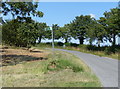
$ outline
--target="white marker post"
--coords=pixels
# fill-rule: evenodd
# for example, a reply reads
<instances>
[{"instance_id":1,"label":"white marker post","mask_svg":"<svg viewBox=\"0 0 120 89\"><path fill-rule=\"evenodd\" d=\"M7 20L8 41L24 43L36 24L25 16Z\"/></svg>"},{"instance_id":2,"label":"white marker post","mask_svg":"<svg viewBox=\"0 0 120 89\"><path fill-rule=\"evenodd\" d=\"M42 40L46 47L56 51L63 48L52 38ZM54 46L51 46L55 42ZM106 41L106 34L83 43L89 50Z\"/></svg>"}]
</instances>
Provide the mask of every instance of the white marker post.
<instances>
[{"instance_id":1,"label":"white marker post","mask_svg":"<svg viewBox=\"0 0 120 89\"><path fill-rule=\"evenodd\" d=\"M54 33L52 27L50 27L50 28L52 35L52 49L54 49Z\"/></svg>"},{"instance_id":2,"label":"white marker post","mask_svg":"<svg viewBox=\"0 0 120 89\"><path fill-rule=\"evenodd\" d=\"M54 32L51 26L50 28L52 36L52 57L54 60Z\"/></svg>"}]
</instances>

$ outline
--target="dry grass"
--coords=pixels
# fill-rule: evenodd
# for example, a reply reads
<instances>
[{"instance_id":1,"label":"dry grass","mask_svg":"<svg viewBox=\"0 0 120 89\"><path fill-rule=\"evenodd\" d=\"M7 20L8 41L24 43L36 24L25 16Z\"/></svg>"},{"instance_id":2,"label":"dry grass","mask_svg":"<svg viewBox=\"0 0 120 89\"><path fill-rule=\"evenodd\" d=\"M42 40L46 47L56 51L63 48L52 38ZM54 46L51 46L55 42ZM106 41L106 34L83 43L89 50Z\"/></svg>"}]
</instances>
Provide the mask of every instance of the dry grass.
<instances>
[{"instance_id":1,"label":"dry grass","mask_svg":"<svg viewBox=\"0 0 120 89\"><path fill-rule=\"evenodd\" d=\"M27 50L19 49L8 49L6 55L27 55L33 58L35 57L40 58L38 57L44 57L49 59L47 60L42 60L32 61L28 61L16 64L17 65L7 66L0 67L2 71L2 81L3 79L2 86L5 87L100 87L101 85L98 79L94 74L89 68L86 64L73 55L69 53L55 51L54 56L52 55L50 50L43 50L39 49L39 51L43 51L39 53L37 52L34 52L32 53ZM70 61L74 65L83 69L83 71L78 72L74 72L72 69L68 68L63 69L55 71L53 71L47 70L48 65L51 61L55 61L53 60L66 60ZM36 50L38 51L38 49ZM33 55L34 57L32 57Z\"/></svg>"},{"instance_id":2,"label":"dry grass","mask_svg":"<svg viewBox=\"0 0 120 89\"><path fill-rule=\"evenodd\" d=\"M26 55L36 57L44 57L48 54L47 53L43 53L43 50L34 49L34 50L30 52L29 50L17 49L5 49L2 51L4 51L2 55Z\"/></svg>"},{"instance_id":3,"label":"dry grass","mask_svg":"<svg viewBox=\"0 0 120 89\"><path fill-rule=\"evenodd\" d=\"M66 47L65 49L78 51L86 53L88 53L100 56L105 57L107 57L120 60L119 56L118 58L119 54L120 53L114 53L116 54L112 53L109 55L108 55L103 51L91 51L84 48L70 47Z\"/></svg>"}]
</instances>

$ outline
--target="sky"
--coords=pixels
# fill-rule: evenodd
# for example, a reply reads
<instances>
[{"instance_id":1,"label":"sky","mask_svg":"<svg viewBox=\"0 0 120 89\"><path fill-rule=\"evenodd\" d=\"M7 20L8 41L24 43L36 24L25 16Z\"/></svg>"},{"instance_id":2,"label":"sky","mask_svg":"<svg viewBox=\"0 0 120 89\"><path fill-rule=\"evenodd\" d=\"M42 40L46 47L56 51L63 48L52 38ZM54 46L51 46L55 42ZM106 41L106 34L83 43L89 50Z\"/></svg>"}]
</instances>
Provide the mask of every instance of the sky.
<instances>
[{"instance_id":1,"label":"sky","mask_svg":"<svg viewBox=\"0 0 120 89\"><path fill-rule=\"evenodd\" d=\"M99 19L99 17L103 17L103 13L106 11L111 11L109 10L118 6L118 2L49 2L45 1L47 2L40 2L39 1L37 10L41 11L45 14L44 15L42 18L38 17L32 17L35 21L39 22L43 22L47 23L48 26L52 26L52 24L58 24L60 26L64 26L64 24L70 23L70 21L74 20L76 16L85 15L92 15L90 16L97 18L95 19ZM75 43L79 43L79 41L77 40L72 39L72 42ZM6 18L12 19L11 18L13 17L10 15L5 17ZM42 40L42 42L49 42L47 41L51 42L51 40ZM85 44L88 44L88 41L85 40ZM103 44L105 45L110 44L107 42L105 43ZM63 42L65 41L63 40L58 40Z\"/></svg>"},{"instance_id":2,"label":"sky","mask_svg":"<svg viewBox=\"0 0 120 89\"><path fill-rule=\"evenodd\" d=\"M107 11L108 11L113 8L117 7L118 3L116 2L39 2L39 5L38 10L42 11L44 14L43 18L38 18L34 17L35 20L41 22L46 22L50 27L53 24L59 24L59 26L64 26L64 24L70 23L70 21L74 20L76 16L85 15L91 15L97 19L99 19L99 17L102 17L104 12Z\"/></svg>"}]
</instances>

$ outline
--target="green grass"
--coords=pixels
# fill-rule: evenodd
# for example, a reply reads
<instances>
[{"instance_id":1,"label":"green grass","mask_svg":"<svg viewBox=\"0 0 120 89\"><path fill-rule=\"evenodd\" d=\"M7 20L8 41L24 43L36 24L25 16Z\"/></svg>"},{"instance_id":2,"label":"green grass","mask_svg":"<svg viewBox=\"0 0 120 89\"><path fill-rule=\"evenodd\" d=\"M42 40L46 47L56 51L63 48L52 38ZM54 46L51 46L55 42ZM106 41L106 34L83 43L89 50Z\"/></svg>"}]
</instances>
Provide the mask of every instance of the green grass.
<instances>
[{"instance_id":1,"label":"green grass","mask_svg":"<svg viewBox=\"0 0 120 89\"><path fill-rule=\"evenodd\" d=\"M3 82L2 83L3 87L100 87L101 85L98 79L95 75L84 62L83 62L78 58L71 54L70 53L62 52L55 51L53 55L50 50L46 50L44 51L48 51L51 53L47 56L48 58L48 60L41 60L35 61L23 62L19 64L10 66L7 66L1 67L2 71L2 78ZM43 51L43 48L42 49Z\"/></svg>"},{"instance_id":2,"label":"green grass","mask_svg":"<svg viewBox=\"0 0 120 89\"><path fill-rule=\"evenodd\" d=\"M120 60L120 58L118 56L120 51L118 47L117 51L118 49L119 51L115 53L110 53L110 51L107 55L106 50L102 51L97 50L99 51L95 50L94 51L92 50L88 50L87 47L89 45L81 45L77 47L73 47L69 45L64 48L62 47L64 46L61 46L55 45L55 48L65 49L70 50L78 51L86 53L88 53L100 56L101 57L107 57ZM35 46L38 46L36 47L48 48L52 48L51 45L51 44L42 43Z\"/></svg>"},{"instance_id":3,"label":"green grass","mask_svg":"<svg viewBox=\"0 0 120 89\"><path fill-rule=\"evenodd\" d=\"M64 49L69 50L79 51L84 53L88 53L102 57L107 57L120 60L120 58L118 58L119 53L116 53L106 54L105 51L92 51L85 49L87 48L84 48L80 47L82 48L78 47L71 47L69 46L64 48L59 46L56 46L56 48Z\"/></svg>"}]
</instances>

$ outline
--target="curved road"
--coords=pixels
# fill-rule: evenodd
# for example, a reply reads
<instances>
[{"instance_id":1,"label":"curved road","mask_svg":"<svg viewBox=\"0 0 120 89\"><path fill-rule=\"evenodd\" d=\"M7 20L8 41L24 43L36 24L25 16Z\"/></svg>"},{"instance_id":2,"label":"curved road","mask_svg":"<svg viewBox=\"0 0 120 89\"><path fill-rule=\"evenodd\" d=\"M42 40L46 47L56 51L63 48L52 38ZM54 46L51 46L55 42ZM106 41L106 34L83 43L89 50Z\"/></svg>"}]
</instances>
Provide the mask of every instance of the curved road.
<instances>
[{"instance_id":1,"label":"curved road","mask_svg":"<svg viewBox=\"0 0 120 89\"><path fill-rule=\"evenodd\" d=\"M92 70L98 77L100 80L104 88L105 87L118 87L118 60L113 59L105 57L101 57L94 55L80 52L76 51L73 51L61 49L56 49L54 50L65 51L71 53L75 55L85 62Z\"/></svg>"}]
</instances>

